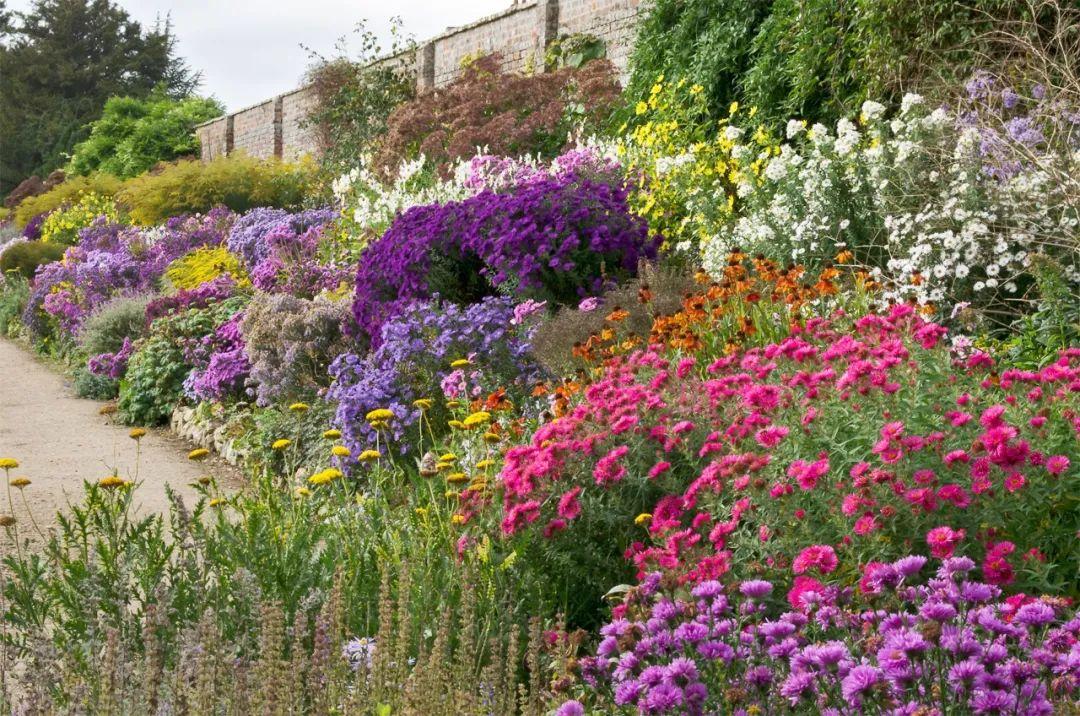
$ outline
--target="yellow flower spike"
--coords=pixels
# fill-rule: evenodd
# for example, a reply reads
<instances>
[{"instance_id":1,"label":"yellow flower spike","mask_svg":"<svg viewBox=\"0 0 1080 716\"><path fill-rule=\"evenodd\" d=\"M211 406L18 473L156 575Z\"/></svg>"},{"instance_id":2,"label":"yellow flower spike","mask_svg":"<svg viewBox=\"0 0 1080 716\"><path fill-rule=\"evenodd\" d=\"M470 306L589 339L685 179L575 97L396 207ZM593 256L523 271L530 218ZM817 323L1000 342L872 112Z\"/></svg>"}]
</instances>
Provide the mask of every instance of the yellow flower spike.
<instances>
[{"instance_id":1,"label":"yellow flower spike","mask_svg":"<svg viewBox=\"0 0 1080 716\"><path fill-rule=\"evenodd\" d=\"M641 526L646 524L651 521L652 515L648 513L640 513L634 520L635 524Z\"/></svg>"},{"instance_id":2,"label":"yellow flower spike","mask_svg":"<svg viewBox=\"0 0 1080 716\"><path fill-rule=\"evenodd\" d=\"M274 441L271 446L271 449L275 451L281 451L292 445L292 440L283 438Z\"/></svg>"},{"instance_id":3,"label":"yellow flower spike","mask_svg":"<svg viewBox=\"0 0 1080 716\"><path fill-rule=\"evenodd\" d=\"M298 413L303 413L309 410L310 406L302 402L297 402L290 405L289 408L290 411Z\"/></svg>"},{"instance_id":4,"label":"yellow flower spike","mask_svg":"<svg viewBox=\"0 0 1080 716\"><path fill-rule=\"evenodd\" d=\"M226 503L226 498L215 498L211 499L209 503L208 503L210 507L218 507Z\"/></svg>"},{"instance_id":5,"label":"yellow flower spike","mask_svg":"<svg viewBox=\"0 0 1080 716\"><path fill-rule=\"evenodd\" d=\"M31 480L25 477L20 476L10 481L10 485L19 489L22 489L31 484Z\"/></svg>"},{"instance_id":6,"label":"yellow flower spike","mask_svg":"<svg viewBox=\"0 0 1080 716\"><path fill-rule=\"evenodd\" d=\"M331 454L336 457L347 458L351 456L351 451L347 447L340 445L336 445L331 448Z\"/></svg>"},{"instance_id":7,"label":"yellow flower spike","mask_svg":"<svg viewBox=\"0 0 1080 716\"><path fill-rule=\"evenodd\" d=\"M465 524L465 516L458 514L456 514L451 517L451 523L455 525L461 525Z\"/></svg>"},{"instance_id":8,"label":"yellow flower spike","mask_svg":"<svg viewBox=\"0 0 1080 716\"><path fill-rule=\"evenodd\" d=\"M133 428L129 433L129 438L138 441L147 434L146 430L142 428Z\"/></svg>"},{"instance_id":9,"label":"yellow flower spike","mask_svg":"<svg viewBox=\"0 0 1080 716\"><path fill-rule=\"evenodd\" d=\"M294 491L294 495L297 497L306 497L312 495L311 490L304 486L298 486Z\"/></svg>"},{"instance_id":10,"label":"yellow flower spike","mask_svg":"<svg viewBox=\"0 0 1080 716\"><path fill-rule=\"evenodd\" d=\"M199 461L204 460L209 456L210 452L207 448L197 448L188 453L188 460Z\"/></svg>"},{"instance_id":11,"label":"yellow flower spike","mask_svg":"<svg viewBox=\"0 0 1080 716\"><path fill-rule=\"evenodd\" d=\"M15 469L19 468L19 463L16 459L12 458L0 458L0 469L8 470Z\"/></svg>"},{"instance_id":12,"label":"yellow flower spike","mask_svg":"<svg viewBox=\"0 0 1080 716\"><path fill-rule=\"evenodd\" d=\"M109 489L123 487L128 482L116 475L110 475L98 481L98 486L102 488Z\"/></svg>"},{"instance_id":13,"label":"yellow flower spike","mask_svg":"<svg viewBox=\"0 0 1080 716\"><path fill-rule=\"evenodd\" d=\"M455 472L453 473L449 473L446 477L447 482L455 484L466 482L469 480L468 476L462 472Z\"/></svg>"},{"instance_id":14,"label":"yellow flower spike","mask_svg":"<svg viewBox=\"0 0 1080 716\"><path fill-rule=\"evenodd\" d=\"M430 410L433 405L432 399L427 398L418 399L413 402L413 406L423 411Z\"/></svg>"},{"instance_id":15,"label":"yellow flower spike","mask_svg":"<svg viewBox=\"0 0 1080 716\"><path fill-rule=\"evenodd\" d=\"M366 414L366 419L369 423L371 422L388 421L392 420L395 416L391 410L383 408L379 408L371 411Z\"/></svg>"},{"instance_id":16,"label":"yellow flower spike","mask_svg":"<svg viewBox=\"0 0 1080 716\"><path fill-rule=\"evenodd\" d=\"M464 427L468 429L474 428L489 423L491 420L491 414L485 411L477 411L466 417L462 422Z\"/></svg>"},{"instance_id":17,"label":"yellow flower spike","mask_svg":"<svg viewBox=\"0 0 1080 716\"><path fill-rule=\"evenodd\" d=\"M16 520L14 517L4 514L6 515L0 515L0 526L5 528L10 527L16 524Z\"/></svg>"},{"instance_id":18,"label":"yellow flower spike","mask_svg":"<svg viewBox=\"0 0 1080 716\"><path fill-rule=\"evenodd\" d=\"M465 427L465 425L462 421L458 420L451 420L447 422L450 428L457 429L461 429Z\"/></svg>"},{"instance_id":19,"label":"yellow flower spike","mask_svg":"<svg viewBox=\"0 0 1080 716\"><path fill-rule=\"evenodd\" d=\"M336 429L330 429L325 431L322 435L323 438L329 440L334 440L342 438L342 433Z\"/></svg>"}]
</instances>

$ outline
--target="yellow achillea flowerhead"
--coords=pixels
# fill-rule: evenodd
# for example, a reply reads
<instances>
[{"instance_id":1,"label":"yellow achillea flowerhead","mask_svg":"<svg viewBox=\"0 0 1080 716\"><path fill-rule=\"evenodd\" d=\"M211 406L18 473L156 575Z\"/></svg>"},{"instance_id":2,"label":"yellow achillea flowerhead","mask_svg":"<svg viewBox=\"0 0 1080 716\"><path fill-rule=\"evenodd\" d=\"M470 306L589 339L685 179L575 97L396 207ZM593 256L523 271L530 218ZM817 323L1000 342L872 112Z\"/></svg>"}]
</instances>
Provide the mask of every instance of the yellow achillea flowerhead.
<instances>
[{"instance_id":1,"label":"yellow achillea flowerhead","mask_svg":"<svg viewBox=\"0 0 1080 716\"><path fill-rule=\"evenodd\" d=\"M475 480L468 486L467 491L472 492L481 492L486 489L488 484L486 480Z\"/></svg>"},{"instance_id":2,"label":"yellow achillea flowerhead","mask_svg":"<svg viewBox=\"0 0 1080 716\"><path fill-rule=\"evenodd\" d=\"M351 451L347 447L340 445L336 445L331 448L331 452L333 456L338 457L346 458L351 456Z\"/></svg>"},{"instance_id":3,"label":"yellow achillea flowerhead","mask_svg":"<svg viewBox=\"0 0 1080 716\"><path fill-rule=\"evenodd\" d=\"M16 524L16 520L14 517L4 514L6 515L0 515L0 527L10 527Z\"/></svg>"},{"instance_id":4,"label":"yellow achillea flowerhead","mask_svg":"<svg viewBox=\"0 0 1080 716\"><path fill-rule=\"evenodd\" d=\"M311 492L308 488L304 486L299 486L294 491L295 496L299 497L303 497L310 496Z\"/></svg>"},{"instance_id":5,"label":"yellow achillea flowerhead","mask_svg":"<svg viewBox=\"0 0 1080 716\"><path fill-rule=\"evenodd\" d=\"M16 469L19 467L19 463L16 459L12 458L0 458L0 469L8 470L12 469Z\"/></svg>"},{"instance_id":6,"label":"yellow achillea flowerhead","mask_svg":"<svg viewBox=\"0 0 1080 716\"><path fill-rule=\"evenodd\" d=\"M438 457L439 461L446 462L452 462L457 460L457 456L452 453L446 453Z\"/></svg>"},{"instance_id":7,"label":"yellow achillea flowerhead","mask_svg":"<svg viewBox=\"0 0 1080 716\"><path fill-rule=\"evenodd\" d=\"M487 432L483 434L483 439L487 442L492 443L496 443L500 441L502 437L498 434L493 432Z\"/></svg>"},{"instance_id":8,"label":"yellow achillea flowerhead","mask_svg":"<svg viewBox=\"0 0 1080 716\"><path fill-rule=\"evenodd\" d=\"M443 471L449 469L453 467L454 463L450 461L438 461L435 466L436 471Z\"/></svg>"},{"instance_id":9,"label":"yellow achillea flowerhead","mask_svg":"<svg viewBox=\"0 0 1080 716\"><path fill-rule=\"evenodd\" d=\"M455 409L461 406L462 402L459 400L454 399L447 401L446 406L451 409Z\"/></svg>"},{"instance_id":10,"label":"yellow achillea flowerhead","mask_svg":"<svg viewBox=\"0 0 1080 716\"><path fill-rule=\"evenodd\" d=\"M451 519L451 523L455 525L461 525L465 524L465 516L458 514L454 514Z\"/></svg>"},{"instance_id":11,"label":"yellow achillea flowerhead","mask_svg":"<svg viewBox=\"0 0 1080 716\"><path fill-rule=\"evenodd\" d=\"M142 428L133 428L129 433L129 437L134 440L139 440L147 434L146 430Z\"/></svg>"},{"instance_id":12,"label":"yellow achillea flowerhead","mask_svg":"<svg viewBox=\"0 0 1080 716\"><path fill-rule=\"evenodd\" d=\"M476 468L481 469L485 469L490 467L494 465L495 461L491 459L485 459L476 463Z\"/></svg>"},{"instance_id":13,"label":"yellow achillea flowerhead","mask_svg":"<svg viewBox=\"0 0 1080 716\"><path fill-rule=\"evenodd\" d=\"M211 507L217 507L225 503L227 501L223 498L214 498L210 500L209 505Z\"/></svg>"},{"instance_id":14,"label":"yellow achillea flowerhead","mask_svg":"<svg viewBox=\"0 0 1080 716\"><path fill-rule=\"evenodd\" d=\"M337 479L343 477L342 471L336 468L329 468L311 475L308 479L308 483L315 485L325 484Z\"/></svg>"},{"instance_id":15,"label":"yellow achillea flowerhead","mask_svg":"<svg viewBox=\"0 0 1080 716\"><path fill-rule=\"evenodd\" d=\"M428 514L428 509L421 507L419 507L414 510L415 514L425 520Z\"/></svg>"},{"instance_id":16,"label":"yellow achillea flowerhead","mask_svg":"<svg viewBox=\"0 0 1080 716\"><path fill-rule=\"evenodd\" d=\"M448 499L457 499L460 494L452 490L449 490L444 493L444 497Z\"/></svg>"},{"instance_id":17,"label":"yellow achillea flowerhead","mask_svg":"<svg viewBox=\"0 0 1080 716\"><path fill-rule=\"evenodd\" d=\"M368 449L361 452L357 459L362 462L370 461L379 459L381 457L381 453L378 450Z\"/></svg>"},{"instance_id":18,"label":"yellow achillea flowerhead","mask_svg":"<svg viewBox=\"0 0 1080 716\"><path fill-rule=\"evenodd\" d=\"M451 362L450 367L455 369L467 367L467 366L471 365L471 361L466 358L461 358Z\"/></svg>"},{"instance_id":19,"label":"yellow achillea flowerhead","mask_svg":"<svg viewBox=\"0 0 1080 716\"><path fill-rule=\"evenodd\" d=\"M283 450L291 445L292 441L290 439L286 439L282 438L284 439L279 439L273 442L271 446L271 450L279 451Z\"/></svg>"},{"instance_id":20,"label":"yellow achillea flowerhead","mask_svg":"<svg viewBox=\"0 0 1080 716\"><path fill-rule=\"evenodd\" d=\"M19 489L23 489L23 488L32 484L28 478L24 477L18 477L10 481L10 485Z\"/></svg>"},{"instance_id":21,"label":"yellow achillea flowerhead","mask_svg":"<svg viewBox=\"0 0 1080 716\"><path fill-rule=\"evenodd\" d=\"M392 420L395 416L391 410L383 408L379 408L371 411L366 414L366 420L369 422L382 422Z\"/></svg>"},{"instance_id":22,"label":"yellow achillea flowerhead","mask_svg":"<svg viewBox=\"0 0 1080 716\"><path fill-rule=\"evenodd\" d=\"M454 484L468 481L468 477L465 473L461 472L456 472L446 475L446 481Z\"/></svg>"},{"instance_id":23,"label":"yellow achillea flowerhead","mask_svg":"<svg viewBox=\"0 0 1080 716\"><path fill-rule=\"evenodd\" d=\"M98 486L103 488L110 489L125 486L128 482L116 475L110 475L98 481Z\"/></svg>"},{"instance_id":24,"label":"yellow achillea flowerhead","mask_svg":"<svg viewBox=\"0 0 1080 716\"><path fill-rule=\"evenodd\" d=\"M646 524L652 519L652 515L648 513L641 513L634 520L635 524L640 526Z\"/></svg>"},{"instance_id":25,"label":"yellow achillea flowerhead","mask_svg":"<svg viewBox=\"0 0 1080 716\"><path fill-rule=\"evenodd\" d=\"M413 406L423 411L429 410L433 405L432 399L427 398L424 398L413 401Z\"/></svg>"},{"instance_id":26,"label":"yellow achillea flowerhead","mask_svg":"<svg viewBox=\"0 0 1080 716\"><path fill-rule=\"evenodd\" d=\"M197 448L188 453L188 459L190 460L197 461L202 460L208 457L210 453L208 449L204 448Z\"/></svg>"},{"instance_id":27,"label":"yellow achillea flowerhead","mask_svg":"<svg viewBox=\"0 0 1080 716\"><path fill-rule=\"evenodd\" d=\"M331 440L339 439L342 437L342 433L336 429L329 429L324 432L322 436L326 439Z\"/></svg>"},{"instance_id":28,"label":"yellow achillea flowerhead","mask_svg":"<svg viewBox=\"0 0 1080 716\"><path fill-rule=\"evenodd\" d=\"M464 427L470 429L484 425L491 421L491 414L485 411L477 411L467 416L463 421Z\"/></svg>"},{"instance_id":29,"label":"yellow achillea flowerhead","mask_svg":"<svg viewBox=\"0 0 1080 716\"><path fill-rule=\"evenodd\" d=\"M450 428L457 429L461 429L465 427L465 425L462 421L454 419L447 422Z\"/></svg>"},{"instance_id":30,"label":"yellow achillea flowerhead","mask_svg":"<svg viewBox=\"0 0 1080 716\"><path fill-rule=\"evenodd\" d=\"M293 412L302 413L307 411L311 408L308 404L300 402L296 402L289 406L289 410Z\"/></svg>"},{"instance_id":31,"label":"yellow achillea flowerhead","mask_svg":"<svg viewBox=\"0 0 1080 716\"><path fill-rule=\"evenodd\" d=\"M108 415L116 413L118 409L115 403L110 403L101 407L98 411L100 415Z\"/></svg>"}]
</instances>

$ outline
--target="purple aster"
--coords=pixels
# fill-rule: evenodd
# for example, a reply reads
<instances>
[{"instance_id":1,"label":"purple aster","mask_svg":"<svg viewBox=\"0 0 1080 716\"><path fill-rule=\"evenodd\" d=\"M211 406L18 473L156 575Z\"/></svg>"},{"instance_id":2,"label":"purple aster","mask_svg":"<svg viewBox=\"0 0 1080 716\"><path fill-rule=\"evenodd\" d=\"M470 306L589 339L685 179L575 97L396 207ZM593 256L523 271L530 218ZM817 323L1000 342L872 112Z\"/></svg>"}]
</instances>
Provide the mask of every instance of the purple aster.
<instances>
[{"instance_id":1,"label":"purple aster","mask_svg":"<svg viewBox=\"0 0 1080 716\"><path fill-rule=\"evenodd\" d=\"M742 594L753 599L759 599L764 597L772 591L773 586L770 582L763 580L750 580L742 583L739 588Z\"/></svg>"},{"instance_id":2,"label":"purple aster","mask_svg":"<svg viewBox=\"0 0 1080 716\"><path fill-rule=\"evenodd\" d=\"M644 689L644 685L637 681L624 681L616 686L614 696L615 705L626 706L636 704Z\"/></svg>"},{"instance_id":3,"label":"purple aster","mask_svg":"<svg viewBox=\"0 0 1080 716\"><path fill-rule=\"evenodd\" d=\"M571 700L562 704L555 712L555 716L582 716L585 712L584 707L578 700Z\"/></svg>"},{"instance_id":4,"label":"purple aster","mask_svg":"<svg viewBox=\"0 0 1080 716\"><path fill-rule=\"evenodd\" d=\"M961 587L961 595L964 600L970 602L985 602L991 599L994 595L994 591L992 587L984 583L976 582L966 582Z\"/></svg>"},{"instance_id":5,"label":"purple aster","mask_svg":"<svg viewBox=\"0 0 1080 716\"><path fill-rule=\"evenodd\" d=\"M793 672L785 679L780 688L780 693L783 697L787 698L792 705L796 705L802 699L808 695L813 693L813 687L815 676L812 672Z\"/></svg>"},{"instance_id":6,"label":"purple aster","mask_svg":"<svg viewBox=\"0 0 1080 716\"><path fill-rule=\"evenodd\" d=\"M1055 614L1053 608L1041 601L1037 601L1022 606L1016 613L1015 620L1029 626L1041 626L1053 622L1055 618Z\"/></svg>"},{"instance_id":7,"label":"purple aster","mask_svg":"<svg viewBox=\"0 0 1080 716\"><path fill-rule=\"evenodd\" d=\"M691 593L694 598L705 599L714 597L723 593L723 587L721 583L715 580L708 580L702 582L694 587Z\"/></svg>"},{"instance_id":8,"label":"purple aster","mask_svg":"<svg viewBox=\"0 0 1080 716\"><path fill-rule=\"evenodd\" d=\"M646 668L640 675L638 679L641 684L648 687L652 687L660 684L664 681L666 674L666 669L658 665L653 665Z\"/></svg>"},{"instance_id":9,"label":"purple aster","mask_svg":"<svg viewBox=\"0 0 1080 716\"><path fill-rule=\"evenodd\" d=\"M697 652L704 658L710 660L721 660L728 662L734 659L735 653L733 648L729 645L721 641L708 641L697 645Z\"/></svg>"},{"instance_id":10,"label":"purple aster","mask_svg":"<svg viewBox=\"0 0 1080 716\"><path fill-rule=\"evenodd\" d=\"M927 602L921 608L919 614L925 619L938 622L946 622L951 620L956 617L957 613L956 608L947 603L941 602Z\"/></svg>"},{"instance_id":11,"label":"purple aster","mask_svg":"<svg viewBox=\"0 0 1080 716\"><path fill-rule=\"evenodd\" d=\"M758 688L766 688L773 682L774 674L768 666L760 665L751 668L747 670L744 677L747 683Z\"/></svg>"},{"instance_id":12,"label":"purple aster","mask_svg":"<svg viewBox=\"0 0 1080 716\"><path fill-rule=\"evenodd\" d=\"M856 704L861 702L860 697L884 679L884 675L880 668L868 665L858 665L853 667L841 681L841 692L845 700Z\"/></svg>"},{"instance_id":13,"label":"purple aster","mask_svg":"<svg viewBox=\"0 0 1080 716\"><path fill-rule=\"evenodd\" d=\"M682 705L684 700L683 691L678 687L671 684L662 683L654 687L650 688L644 699L643 704L645 713L654 714L659 714L671 711Z\"/></svg>"},{"instance_id":14,"label":"purple aster","mask_svg":"<svg viewBox=\"0 0 1080 716\"><path fill-rule=\"evenodd\" d=\"M950 578L958 574L963 574L974 569L975 565L974 561L967 557L959 556L961 557L952 557L943 561L941 567L939 568L938 575L943 578Z\"/></svg>"},{"instance_id":15,"label":"purple aster","mask_svg":"<svg viewBox=\"0 0 1080 716\"><path fill-rule=\"evenodd\" d=\"M894 562L892 566L896 571L904 577L910 577L918 573L927 562L927 557L919 555L911 555L900 559Z\"/></svg>"},{"instance_id":16,"label":"purple aster","mask_svg":"<svg viewBox=\"0 0 1080 716\"><path fill-rule=\"evenodd\" d=\"M673 683L679 685L685 685L698 679L699 675L696 663L691 659L684 657L677 657L666 667L666 679L669 683Z\"/></svg>"},{"instance_id":17,"label":"purple aster","mask_svg":"<svg viewBox=\"0 0 1080 716\"><path fill-rule=\"evenodd\" d=\"M1007 691L985 690L980 689L975 692L970 702L971 706L976 714L1010 714L1015 713L1016 705L1016 697Z\"/></svg>"},{"instance_id":18,"label":"purple aster","mask_svg":"<svg viewBox=\"0 0 1080 716\"><path fill-rule=\"evenodd\" d=\"M948 679L953 688L959 691L968 691L978 678L985 674L985 669L981 663L972 659L967 659L956 664L949 669L948 674Z\"/></svg>"},{"instance_id":19,"label":"purple aster","mask_svg":"<svg viewBox=\"0 0 1080 716\"><path fill-rule=\"evenodd\" d=\"M677 640L692 644L703 641L709 634L708 626L695 622L687 622L678 626L674 631L674 635Z\"/></svg>"}]
</instances>

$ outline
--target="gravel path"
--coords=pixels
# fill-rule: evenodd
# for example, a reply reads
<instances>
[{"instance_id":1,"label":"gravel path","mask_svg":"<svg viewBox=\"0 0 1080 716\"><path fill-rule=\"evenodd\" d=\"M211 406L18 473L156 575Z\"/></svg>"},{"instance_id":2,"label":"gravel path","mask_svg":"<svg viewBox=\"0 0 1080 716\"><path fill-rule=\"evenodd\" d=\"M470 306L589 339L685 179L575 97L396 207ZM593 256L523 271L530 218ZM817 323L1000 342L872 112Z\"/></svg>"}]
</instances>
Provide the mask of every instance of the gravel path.
<instances>
[{"instance_id":1,"label":"gravel path","mask_svg":"<svg viewBox=\"0 0 1080 716\"><path fill-rule=\"evenodd\" d=\"M27 516L23 496L38 525L46 532L55 525L56 512L81 499L83 480L96 481L116 470L121 477L134 479L136 471L136 442L129 437L130 428L112 422L98 412L104 403L77 398L65 379L12 341L0 338L0 457L16 458L21 466L11 473L12 478L24 476L33 482L21 495L12 490L20 537L29 537L32 543L39 541ZM238 473L223 462L213 460L199 464L186 459L191 446L162 429L151 429L141 442L137 474L142 483L134 500L140 513L169 511L164 487L166 483L178 491L190 505L197 494L189 485L204 474L214 474L224 489L231 491L240 484ZM0 514L9 514L7 494L0 490ZM9 538L0 531L0 542L10 545Z\"/></svg>"}]
</instances>

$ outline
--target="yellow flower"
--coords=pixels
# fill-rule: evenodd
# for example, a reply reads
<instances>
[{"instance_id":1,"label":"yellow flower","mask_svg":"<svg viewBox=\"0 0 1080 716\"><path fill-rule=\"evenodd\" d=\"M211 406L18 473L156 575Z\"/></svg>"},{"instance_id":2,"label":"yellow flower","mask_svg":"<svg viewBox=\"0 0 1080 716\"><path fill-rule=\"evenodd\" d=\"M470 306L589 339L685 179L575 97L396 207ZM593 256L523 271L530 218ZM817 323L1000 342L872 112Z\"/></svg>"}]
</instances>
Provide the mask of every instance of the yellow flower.
<instances>
[{"instance_id":1,"label":"yellow flower","mask_svg":"<svg viewBox=\"0 0 1080 716\"><path fill-rule=\"evenodd\" d=\"M383 430L387 428L389 424L387 420L376 420L369 423L370 427L378 431Z\"/></svg>"},{"instance_id":2,"label":"yellow flower","mask_svg":"<svg viewBox=\"0 0 1080 716\"><path fill-rule=\"evenodd\" d=\"M459 497L459 493L452 490L449 490L444 493L444 497L448 499L455 499Z\"/></svg>"},{"instance_id":3,"label":"yellow flower","mask_svg":"<svg viewBox=\"0 0 1080 716\"><path fill-rule=\"evenodd\" d=\"M134 440L139 440L147 434L146 430L142 428L133 428L129 433L129 437Z\"/></svg>"},{"instance_id":4,"label":"yellow flower","mask_svg":"<svg viewBox=\"0 0 1080 716\"><path fill-rule=\"evenodd\" d=\"M446 475L446 481L454 484L468 481L468 477L465 473L461 472L456 472Z\"/></svg>"},{"instance_id":5,"label":"yellow flower","mask_svg":"<svg viewBox=\"0 0 1080 716\"><path fill-rule=\"evenodd\" d=\"M429 410L433 406L433 401L428 398L424 398L413 401L413 406L423 411Z\"/></svg>"},{"instance_id":6,"label":"yellow flower","mask_svg":"<svg viewBox=\"0 0 1080 716\"><path fill-rule=\"evenodd\" d=\"M19 489L23 489L23 488L32 484L28 478L24 477L18 477L10 481L10 485Z\"/></svg>"},{"instance_id":7,"label":"yellow flower","mask_svg":"<svg viewBox=\"0 0 1080 716\"><path fill-rule=\"evenodd\" d=\"M383 408L370 411L366 415L367 422L387 421L391 420L395 417L393 411Z\"/></svg>"},{"instance_id":8,"label":"yellow flower","mask_svg":"<svg viewBox=\"0 0 1080 716\"><path fill-rule=\"evenodd\" d=\"M197 448L188 453L188 460L198 461L203 460L209 456L210 452L207 448Z\"/></svg>"},{"instance_id":9,"label":"yellow flower","mask_svg":"<svg viewBox=\"0 0 1080 716\"><path fill-rule=\"evenodd\" d=\"M493 432L487 432L483 434L483 439L487 442L492 443L496 443L500 441L502 437L498 434Z\"/></svg>"},{"instance_id":10,"label":"yellow flower","mask_svg":"<svg viewBox=\"0 0 1080 716\"><path fill-rule=\"evenodd\" d=\"M333 456L338 457L346 458L351 456L351 451L347 447L340 445L336 445L331 448L331 452Z\"/></svg>"},{"instance_id":11,"label":"yellow flower","mask_svg":"<svg viewBox=\"0 0 1080 716\"><path fill-rule=\"evenodd\" d=\"M639 101L635 107L635 113L638 115L642 115L648 111L648 104L643 101Z\"/></svg>"},{"instance_id":12,"label":"yellow flower","mask_svg":"<svg viewBox=\"0 0 1080 716\"><path fill-rule=\"evenodd\" d=\"M464 516L459 514L454 514L451 519L452 524L457 525L463 525L466 521Z\"/></svg>"},{"instance_id":13,"label":"yellow flower","mask_svg":"<svg viewBox=\"0 0 1080 716\"><path fill-rule=\"evenodd\" d=\"M461 358L451 362L450 367L455 369L467 367L467 366L471 365L471 361L466 358Z\"/></svg>"},{"instance_id":14,"label":"yellow flower","mask_svg":"<svg viewBox=\"0 0 1080 716\"><path fill-rule=\"evenodd\" d=\"M210 500L209 505L211 507L217 507L225 503L227 501L223 498L214 498Z\"/></svg>"},{"instance_id":15,"label":"yellow flower","mask_svg":"<svg viewBox=\"0 0 1080 716\"><path fill-rule=\"evenodd\" d=\"M311 475L308 479L308 483L315 485L325 484L337 479L343 477L342 471L336 468L329 468Z\"/></svg>"},{"instance_id":16,"label":"yellow flower","mask_svg":"<svg viewBox=\"0 0 1080 716\"><path fill-rule=\"evenodd\" d=\"M491 414L485 411L479 411L471 414L464 419L463 424L464 428L472 428L480 426L490 422L491 418Z\"/></svg>"},{"instance_id":17,"label":"yellow flower","mask_svg":"<svg viewBox=\"0 0 1080 716\"><path fill-rule=\"evenodd\" d=\"M481 469L485 469L494 465L495 461L491 459L485 459L476 463L476 468Z\"/></svg>"},{"instance_id":18,"label":"yellow flower","mask_svg":"<svg viewBox=\"0 0 1080 716\"><path fill-rule=\"evenodd\" d=\"M459 420L451 420L447 422L450 428L457 429L461 429L465 427L464 423Z\"/></svg>"},{"instance_id":19,"label":"yellow flower","mask_svg":"<svg viewBox=\"0 0 1080 716\"><path fill-rule=\"evenodd\" d=\"M16 524L16 520L14 517L4 514L6 515L0 515L0 527L10 527Z\"/></svg>"},{"instance_id":20,"label":"yellow flower","mask_svg":"<svg viewBox=\"0 0 1080 716\"><path fill-rule=\"evenodd\" d=\"M740 106L738 101L733 101L729 107L729 115L733 115L736 114Z\"/></svg>"},{"instance_id":21,"label":"yellow flower","mask_svg":"<svg viewBox=\"0 0 1080 716\"><path fill-rule=\"evenodd\" d=\"M334 440L342 438L342 433L336 429L329 429L324 432L322 436L326 439L330 440Z\"/></svg>"},{"instance_id":22,"label":"yellow flower","mask_svg":"<svg viewBox=\"0 0 1080 716\"><path fill-rule=\"evenodd\" d=\"M414 511L416 515L426 520L428 513L428 509L421 507L417 507Z\"/></svg>"},{"instance_id":23,"label":"yellow flower","mask_svg":"<svg viewBox=\"0 0 1080 716\"><path fill-rule=\"evenodd\" d=\"M457 400L451 400L446 403L448 408L452 409L456 409L462 405L461 401Z\"/></svg>"},{"instance_id":24,"label":"yellow flower","mask_svg":"<svg viewBox=\"0 0 1080 716\"><path fill-rule=\"evenodd\" d=\"M101 407L98 411L100 415L108 415L113 414L117 412L117 407L115 403L110 403Z\"/></svg>"},{"instance_id":25,"label":"yellow flower","mask_svg":"<svg viewBox=\"0 0 1080 716\"><path fill-rule=\"evenodd\" d=\"M295 497L305 497L311 495L311 492L307 487L303 486L298 486L294 491Z\"/></svg>"},{"instance_id":26,"label":"yellow flower","mask_svg":"<svg viewBox=\"0 0 1080 716\"><path fill-rule=\"evenodd\" d=\"M381 457L381 453L377 450L372 449L368 449L361 452L357 459L362 462L370 461L379 459Z\"/></svg>"},{"instance_id":27,"label":"yellow flower","mask_svg":"<svg viewBox=\"0 0 1080 716\"><path fill-rule=\"evenodd\" d=\"M128 482L116 475L110 475L98 481L98 486L103 488L110 489L125 486Z\"/></svg>"},{"instance_id":28,"label":"yellow flower","mask_svg":"<svg viewBox=\"0 0 1080 716\"><path fill-rule=\"evenodd\" d=\"M454 463L450 462L438 461L435 466L437 471L443 471L452 468Z\"/></svg>"},{"instance_id":29,"label":"yellow flower","mask_svg":"<svg viewBox=\"0 0 1080 716\"><path fill-rule=\"evenodd\" d=\"M302 413L308 411L310 408L310 406L304 403L300 402L296 402L289 406L289 410L293 412Z\"/></svg>"},{"instance_id":30,"label":"yellow flower","mask_svg":"<svg viewBox=\"0 0 1080 716\"><path fill-rule=\"evenodd\" d=\"M641 513L634 520L635 524L640 526L646 524L652 519L652 515L648 513Z\"/></svg>"},{"instance_id":31,"label":"yellow flower","mask_svg":"<svg viewBox=\"0 0 1080 716\"><path fill-rule=\"evenodd\" d=\"M697 84L693 84L689 90L692 95L696 95L701 93L704 89L703 85Z\"/></svg>"},{"instance_id":32,"label":"yellow flower","mask_svg":"<svg viewBox=\"0 0 1080 716\"><path fill-rule=\"evenodd\" d=\"M452 453L446 453L438 457L439 461L446 462L452 462L457 460L457 456Z\"/></svg>"},{"instance_id":33,"label":"yellow flower","mask_svg":"<svg viewBox=\"0 0 1080 716\"><path fill-rule=\"evenodd\" d=\"M286 439L282 438L275 441L271 444L271 449L277 451L281 451L289 447L292 443L291 439Z\"/></svg>"},{"instance_id":34,"label":"yellow flower","mask_svg":"<svg viewBox=\"0 0 1080 716\"><path fill-rule=\"evenodd\" d=\"M201 486L206 486L210 485L213 481L212 477L208 475L202 475L197 480L198 484L203 485Z\"/></svg>"},{"instance_id":35,"label":"yellow flower","mask_svg":"<svg viewBox=\"0 0 1080 716\"><path fill-rule=\"evenodd\" d=\"M19 467L19 463L16 459L12 458L0 458L0 469L8 470L12 469L16 469Z\"/></svg>"}]
</instances>

